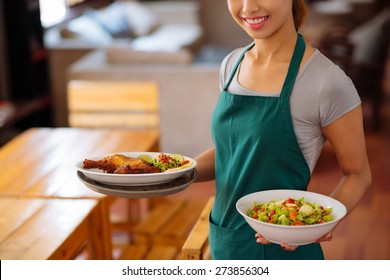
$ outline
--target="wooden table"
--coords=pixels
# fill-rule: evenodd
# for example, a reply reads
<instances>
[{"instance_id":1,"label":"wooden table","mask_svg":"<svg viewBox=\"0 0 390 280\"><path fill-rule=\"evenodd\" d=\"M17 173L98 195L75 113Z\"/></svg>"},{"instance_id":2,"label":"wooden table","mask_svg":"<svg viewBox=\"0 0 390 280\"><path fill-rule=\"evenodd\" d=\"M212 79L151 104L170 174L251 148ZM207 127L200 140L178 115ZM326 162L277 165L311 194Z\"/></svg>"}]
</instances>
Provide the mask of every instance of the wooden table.
<instances>
[{"instance_id":1,"label":"wooden table","mask_svg":"<svg viewBox=\"0 0 390 280\"><path fill-rule=\"evenodd\" d=\"M50 198L91 199L97 200L104 231L103 235L105 241L104 258L111 259L111 236L108 211L110 198L92 191L78 180L75 166L77 162L89 157L107 153L133 151L156 151L158 147L159 132L155 130L141 131L114 129L91 129L69 128L32 128L19 135L0 149L0 197Z\"/></svg>"},{"instance_id":2,"label":"wooden table","mask_svg":"<svg viewBox=\"0 0 390 280\"><path fill-rule=\"evenodd\" d=\"M10 198L0 197L0 210L1 214L0 223L0 259L5 260L28 260L35 259L39 260L52 259L74 259L87 243L87 245L92 259L105 259L104 237L100 233L104 232L102 225L97 199L56 199L34 198L22 198L18 197Z\"/></svg>"}]
</instances>

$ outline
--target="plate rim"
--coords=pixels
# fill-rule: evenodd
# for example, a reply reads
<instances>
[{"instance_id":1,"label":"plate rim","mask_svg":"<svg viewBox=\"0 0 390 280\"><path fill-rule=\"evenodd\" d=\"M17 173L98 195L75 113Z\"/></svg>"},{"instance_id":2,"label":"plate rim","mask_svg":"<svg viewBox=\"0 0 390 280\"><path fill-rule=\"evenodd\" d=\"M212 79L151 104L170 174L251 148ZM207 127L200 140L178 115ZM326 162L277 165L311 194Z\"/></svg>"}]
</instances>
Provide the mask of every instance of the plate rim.
<instances>
[{"instance_id":1,"label":"plate rim","mask_svg":"<svg viewBox=\"0 0 390 280\"><path fill-rule=\"evenodd\" d=\"M170 182L164 183L162 184L170 184L175 181L183 177L188 173L191 173L189 179L184 183L180 185L169 188L157 190L149 190L131 189L127 190L123 188L126 186L108 185L103 183L97 182L91 179L81 172L77 170L77 177L85 186L93 191L109 196L123 197L128 198L142 198L159 197L173 194L181 191L185 189L195 181L197 177L197 169L192 169L180 177ZM128 186L131 187L138 187L136 186ZM157 185L151 185L152 187ZM81 177L84 176L85 178Z\"/></svg>"}]
</instances>

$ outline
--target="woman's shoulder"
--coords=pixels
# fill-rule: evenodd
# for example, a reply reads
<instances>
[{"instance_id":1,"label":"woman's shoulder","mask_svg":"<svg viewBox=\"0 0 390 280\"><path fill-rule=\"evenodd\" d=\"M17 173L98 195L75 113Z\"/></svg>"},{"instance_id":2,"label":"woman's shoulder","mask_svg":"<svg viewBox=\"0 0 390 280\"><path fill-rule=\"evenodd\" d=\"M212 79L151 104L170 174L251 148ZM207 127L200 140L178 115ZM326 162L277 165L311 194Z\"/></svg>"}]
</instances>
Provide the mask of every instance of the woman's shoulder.
<instances>
[{"instance_id":1,"label":"woman's shoulder","mask_svg":"<svg viewBox=\"0 0 390 280\"><path fill-rule=\"evenodd\" d=\"M353 82L341 68L318 50L316 50L308 62L300 83L300 87L314 89L307 93L306 97L313 101L315 100L317 105L312 107L317 107L321 121L321 126L326 126L343 114L360 104L360 98Z\"/></svg>"},{"instance_id":2,"label":"woman's shoulder","mask_svg":"<svg viewBox=\"0 0 390 280\"><path fill-rule=\"evenodd\" d=\"M350 79L342 68L327 57L316 48L313 54L308 61L304 68L304 71L306 75L310 76L310 78L318 81L322 81L326 83L336 84L344 81L345 82L350 83L351 81Z\"/></svg>"},{"instance_id":3,"label":"woman's shoulder","mask_svg":"<svg viewBox=\"0 0 390 280\"><path fill-rule=\"evenodd\" d=\"M336 65L336 64L327 57L319 50L318 49L314 49L314 51L312 55L309 59L308 61L308 65L312 68L318 68L324 71L328 71L329 70Z\"/></svg>"}]
</instances>

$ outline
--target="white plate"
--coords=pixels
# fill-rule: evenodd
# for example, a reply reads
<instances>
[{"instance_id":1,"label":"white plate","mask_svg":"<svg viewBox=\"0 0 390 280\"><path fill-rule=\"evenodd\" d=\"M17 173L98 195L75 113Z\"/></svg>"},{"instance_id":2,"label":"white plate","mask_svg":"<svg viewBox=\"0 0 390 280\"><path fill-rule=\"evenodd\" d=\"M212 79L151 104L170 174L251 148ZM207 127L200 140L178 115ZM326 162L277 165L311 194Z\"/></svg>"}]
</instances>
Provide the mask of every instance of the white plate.
<instances>
[{"instance_id":1,"label":"white plate","mask_svg":"<svg viewBox=\"0 0 390 280\"><path fill-rule=\"evenodd\" d=\"M96 182L87 177L81 172L77 170L77 175L80 180L90 189L96 192L111 196L130 198L143 198L160 197L170 195L182 191L188 187L196 178L197 174L196 169L192 169L180 177L172 181L166 183L150 185L138 186L117 186L108 185Z\"/></svg>"},{"instance_id":2,"label":"white plate","mask_svg":"<svg viewBox=\"0 0 390 280\"><path fill-rule=\"evenodd\" d=\"M128 186L139 186L146 185L159 184L169 182L174 180L180 177L185 173L190 170L196 167L197 163L194 159L184 156L184 160L188 160L192 163L189 167L172 171L167 171L160 173L136 174L117 174L105 173L101 170L97 169L83 169L83 161L78 162L76 166L77 170L83 173L87 177L97 182L111 185ZM99 160L107 156L110 156L116 154L120 154L131 157L137 157L142 154L147 154L154 158L158 156L161 152L119 152L115 153L107 154L91 157L88 157L88 159L93 160ZM168 153L162 153L164 154L171 155Z\"/></svg>"}]
</instances>

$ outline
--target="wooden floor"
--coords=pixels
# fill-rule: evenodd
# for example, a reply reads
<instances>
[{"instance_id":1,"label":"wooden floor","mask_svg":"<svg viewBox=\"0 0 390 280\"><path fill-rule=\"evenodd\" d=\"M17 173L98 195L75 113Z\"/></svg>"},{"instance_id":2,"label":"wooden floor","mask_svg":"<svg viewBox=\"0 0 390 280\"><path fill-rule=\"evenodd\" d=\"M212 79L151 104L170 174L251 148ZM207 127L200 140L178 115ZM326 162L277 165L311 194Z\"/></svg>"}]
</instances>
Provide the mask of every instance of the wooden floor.
<instances>
[{"instance_id":1,"label":"wooden floor","mask_svg":"<svg viewBox=\"0 0 390 280\"><path fill-rule=\"evenodd\" d=\"M369 118L366 122L366 136L367 148L372 172L373 180L371 188L367 191L358 207L338 226L334 232L334 239L330 242L322 243L323 248L326 260L390 260L390 200L390 103L387 107L383 108L383 121L381 131L374 131L370 129ZM330 147L326 145L320 157L309 186L309 190L324 194L329 194L340 179L341 174L338 168L336 159ZM214 194L214 182L208 182L206 183L195 183L185 190L172 196L186 197L190 199L205 199ZM368 111L365 115L369 115Z\"/></svg>"}]
</instances>

